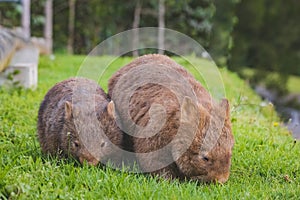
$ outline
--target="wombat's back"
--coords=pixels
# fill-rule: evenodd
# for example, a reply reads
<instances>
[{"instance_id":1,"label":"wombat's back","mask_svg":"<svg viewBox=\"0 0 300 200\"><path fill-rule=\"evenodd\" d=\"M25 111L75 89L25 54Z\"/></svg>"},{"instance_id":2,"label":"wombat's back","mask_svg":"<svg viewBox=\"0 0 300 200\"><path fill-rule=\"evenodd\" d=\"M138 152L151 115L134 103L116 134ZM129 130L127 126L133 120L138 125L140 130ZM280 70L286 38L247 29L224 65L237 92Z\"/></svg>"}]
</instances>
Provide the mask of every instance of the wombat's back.
<instances>
[{"instance_id":1,"label":"wombat's back","mask_svg":"<svg viewBox=\"0 0 300 200\"><path fill-rule=\"evenodd\" d=\"M112 98L112 94L117 83L124 74L135 68L143 65L152 66L162 66L162 70L164 70L164 67L169 67L173 69L178 72L181 76L185 77L189 82L196 95L199 102L203 105L209 110L210 110L212 105L211 104L213 100L210 95L200 83L184 68L173 60L167 56L158 54L148 54L137 58L117 71L117 72L113 74L108 83L108 94L109 98ZM128 80L131 81L135 81L133 80Z\"/></svg>"}]
</instances>

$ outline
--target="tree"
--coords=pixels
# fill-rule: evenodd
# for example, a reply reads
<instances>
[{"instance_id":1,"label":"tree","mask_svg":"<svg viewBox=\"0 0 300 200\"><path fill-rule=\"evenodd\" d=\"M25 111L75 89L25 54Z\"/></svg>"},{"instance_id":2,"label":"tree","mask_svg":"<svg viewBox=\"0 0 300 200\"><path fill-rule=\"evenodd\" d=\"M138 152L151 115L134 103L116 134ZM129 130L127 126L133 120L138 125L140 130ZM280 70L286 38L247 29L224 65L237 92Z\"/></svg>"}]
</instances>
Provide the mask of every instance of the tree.
<instances>
[{"instance_id":1,"label":"tree","mask_svg":"<svg viewBox=\"0 0 300 200\"><path fill-rule=\"evenodd\" d=\"M139 32L137 28L139 28L140 23L140 19L142 8L142 6L140 0L137 0L136 3L134 13L134 17L133 24L132 28L134 29L133 31L134 37L133 35L133 40L132 44L133 48L138 47L139 39ZM133 56L136 57L138 56L138 50L134 50L133 52Z\"/></svg>"},{"instance_id":2,"label":"tree","mask_svg":"<svg viewBox=\"0 0 300 200\"><path fill-rule=\"evenodd\" d=\"M189 0L185 1L169 0L152 0L146 1L138 0L122 3L116 0L107 1L101 0L76 0L75 26L74 43L74 53L87 53L96 45L103 40L115 34L131 28L148 26L156 27L158 26L171 28L184 33L199 41L203 46L208 47L210 41L208 41L212 26L211 21L214 11L212 0ZM62 48L67 45L68 35L68 10L68 4L64 1L54 0L54 32L55 48ZM138 32L136 31L132 45L135 46L138 39ZM164 35L161 30L159 38L161 46ZM137 52L133 52L136 57Z\"/></svg>"},{"instance_id":3,"label":"tree","mask_svg":"<svg viewBox=\"0 0 300 200\"><path fill-rule=\"evenodd\" d=\"M5 27L11 28L15 26L20 26L21 24L21 9L18 9L22 6L20 4L8 2L1 2L0 5L0 24Z\"/></svg>"},{"instance_id":4,"label":"tree","mask_svg":"<svg viewBox=\"0 0 300 200\"><path fill-rule=\"evenodd\" d=\"M75 19L75 8L76 0L69 0L69 16L68 31L69 35L68 39L67 50L69 54L73 54L74 52L73 46L74 42L74 35Z\"/></svg>"},{"instance_id":5,"label":"tree","mask_svg":"<svg viewBox=\"0 0 300 200\"><path fill-rule=\"evenodd\" d=\"M158 0L158 29L159 27L158 34L158 52L159 54L163 54L164 52L164 36L165 20L165 4L164 0Z\"/></svg>"},{"instance_id":6,"label":"tree","mask_svg":"<svg viewBox=\"0 0 300 200\"><path fill-rule=\"evenodd\" d=\"M244 0L238 5L236 10L239 21L233 33L234 41L234 45L231 52L231 58L229 62L230 69L237 71L241 71L241 66L247 66L256 69L256 73L252 80L256 82L260 81L264 81L267 86L277 90L281 93L286 90L285 86L288 79L288 75L292 73L297 74L299 69L296 66L300 63L299 46L299 42L300 28L298 24L300 6L299 1L295 0L284 1L278 0L258 0L246 1ZM271 75L269 71L277 72L276 76Z\"/></svg>"},{"instance_id":7,"label":"tree","mask_svg":"<svg viewBox=\"0 0 300 200\"><path fill-rule=\"evenodd\" d=\"M212 28L211 33L209 37L209 46L208 50L213 58L219 66L226 66L230 55L230 51L232 47L232 43L233 39L232 37L232 33L236 24L238 20L236 16L235 9L236 4L237 6L238 0L214 0L213 2L215 7L215 11L212 20Z\"/></svg>"},{"instance_id":8,"label":"tree","mask_svg":"<svg viewBox=\"0 0 300 200\"><path fill-rule=\"evenodd\" d=\"M23 0L22 3L22 26L24 38L27 38L25 39L29 40L31 35L30 26L30 0Z\"/></svg>"},{"instance_id":9,"label":"tree","mask_svg":"<svg viewBox=\"0 0 300 200\"><path fill-rule=\"evenodd\" d=\"M212 18L215 12L215 8L212 0L191 0L183 1L169 0L165 2L168 11L166 14L166 21L167 27L181 32L191 37L200 43L203 47L208 48L209 44L209 38L211 33L212 27Z\"/></svg>"},{"instance_id":10,"label":"tree","mask_svg":"<svg viewBox=\"0 0 300 200\"><path fill-rule=\"evenodd\" d=\"M47 53L51 54L52 53L52 49L53 43L52 34L53 14L52 6L53 0L47 0L45 4L45 16L44 33L44 37L46 41L46 43L47 49L50 51Z\"/></svg>"}]
</instances>

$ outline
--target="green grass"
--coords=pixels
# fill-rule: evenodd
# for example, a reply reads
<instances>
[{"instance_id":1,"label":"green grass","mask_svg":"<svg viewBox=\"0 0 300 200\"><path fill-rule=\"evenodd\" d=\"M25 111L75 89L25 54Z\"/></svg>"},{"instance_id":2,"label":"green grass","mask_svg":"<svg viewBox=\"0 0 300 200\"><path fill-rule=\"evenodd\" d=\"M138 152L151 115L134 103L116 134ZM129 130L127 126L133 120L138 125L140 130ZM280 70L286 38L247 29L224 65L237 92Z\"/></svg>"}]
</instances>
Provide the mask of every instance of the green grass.
<instances>
[{"instance_id":1,"label":"green grass","mask_svg":"<svg viewBox=\"0 0 300 200\"><path fill-rule=\"evenodd\" d=\"M289 76L287 82L286 88L287 86L287 92L292 93L300 93L300 86L299 88L300 82L300 76L290 75ZM242 71L243 76L248 78L249 79L255 74L255 70L250 68L244 68ZM273 72L270 72L267 76L269 77L265 77L266 79L264 81L269 78L269 80L271 76L272 77L279 75Z\"/></svg>"},{"instance_id":2,"label":"green grass","mask_svg":"<svg viewBox=\"0 0 300 200\"><path fill-rule=\"evenodd\" d=\"M288 81L287 85L289 92L294 93L300 93L300 77L298 76L290 76Z\"/></svg>"},{"instance_id":3,"label":"green grass","mask_svg":"<svg viewBox=\"0 0 300 200\"><path fill-rule=\"evenodd\" d=\"M19 199L297 199L300 195L300 147L285 129L277 125L278 119L272 105L261 105L261 101L248 86L245 82L239 79L237 75L225 69L220 69L224 82L227 96L231 103L231 113L235 143L232 161L231 175L229 181L223 185L216 184L208 185L200 185L194 182L180 183L176 181L171 182L143 175L119 171L108 168L100 168L76 165L74 161L58 161L52 158L42 156L36 136L36 128L37 112L41 101L48 90L57 82L77 74L79 67L85 56L77 56L57 55L54 61L44 57L40 58L39 73L39 84L36 91L13 89L0 89L0 198ZM108 77L119 67L129 62L129 57L114 62L112 67L107 70L99 82L106 90ZM185 61L178 60L194 73L193 68Z\"/></svg>"}]
</instances>

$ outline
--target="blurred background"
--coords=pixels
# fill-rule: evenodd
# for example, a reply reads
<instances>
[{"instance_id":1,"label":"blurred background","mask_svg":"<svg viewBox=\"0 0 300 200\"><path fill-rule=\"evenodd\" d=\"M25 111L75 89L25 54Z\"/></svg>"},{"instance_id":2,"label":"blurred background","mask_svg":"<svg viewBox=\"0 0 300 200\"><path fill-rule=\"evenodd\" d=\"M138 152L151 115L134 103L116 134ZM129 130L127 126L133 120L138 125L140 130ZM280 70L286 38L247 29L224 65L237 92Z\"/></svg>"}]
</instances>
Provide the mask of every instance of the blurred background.
<instances>
[{"instance_id":1,"label":"blurred background","mask_svg":"<svg viewBox=\"0 0 300 200\"><path fill-rule=\"evenodd\" d=\"M63 54L87 54L102 41L113 35L129 29L141 27L157 27L173 29L189 36L196 40L207 50L219 67L226 67L248 81L255 90L265 99L274 103L286 123L299 123L300 119L300 27L300 0L137 0L121 1L113 0L107 1L99 0L0 0L0 26L18 31L25 38L31 36L31 40L40 45L40 52L46 54L58 53ZM300 131L299 127L293 124L294 131ZM158 41L163 41L163 34L158 36ZM137 56L135 51L132 56Z\"/></svg>"}]
</instances>

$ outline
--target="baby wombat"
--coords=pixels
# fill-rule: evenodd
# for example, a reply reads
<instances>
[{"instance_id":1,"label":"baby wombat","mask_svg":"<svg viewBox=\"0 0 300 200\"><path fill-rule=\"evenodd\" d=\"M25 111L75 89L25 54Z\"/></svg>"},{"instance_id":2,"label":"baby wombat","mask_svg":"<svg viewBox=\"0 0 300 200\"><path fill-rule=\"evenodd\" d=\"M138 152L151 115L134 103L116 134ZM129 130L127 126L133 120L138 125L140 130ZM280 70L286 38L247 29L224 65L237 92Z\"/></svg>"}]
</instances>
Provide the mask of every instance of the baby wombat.
<instances>
[{"instance_id":1,"label":"baby wombat","mask_svg":"<svg viewBox=\"0 0 300 200\"><path fill-rule=\"evenodd\" d=\"M66 157L70 156L78 160L82 163L85 161L92 165L97 165L101 160L101 163L106 162L109 158L114 156L115 148L121 145L122 137L120 130L116 125L114 117L114 103L110 101L104 91L99 87L97 83L91 80L83 78L71 78L58 83L49 90L40 106L38 114L38 137L41 147L43 153L54 155L58 155L61 157Z\"/></svg>"},{"instance_id":2,"label":"baby wombat","mask_svg":"<svg viewBox=\"0 0 300 200\"><path fill-rule=\"evenodd\" d=\"M126 138L132 146L142 171L160 175L167 178L178 178L182 180L196 180L202 182L218 182L223 183L228 181L231 162L231 157L234 140L231 128L229 103L225 98L219 103L215 102L210 95L199 82L181 66L166 56L160 55L145 55L136 59L116 72L109 80L109 96L115 102L116 110L116 115L120 120L121 128L126 134Z\"/></svg>"}]
</instances>

